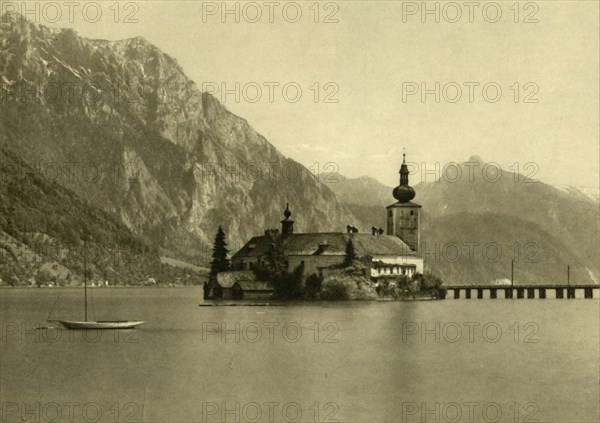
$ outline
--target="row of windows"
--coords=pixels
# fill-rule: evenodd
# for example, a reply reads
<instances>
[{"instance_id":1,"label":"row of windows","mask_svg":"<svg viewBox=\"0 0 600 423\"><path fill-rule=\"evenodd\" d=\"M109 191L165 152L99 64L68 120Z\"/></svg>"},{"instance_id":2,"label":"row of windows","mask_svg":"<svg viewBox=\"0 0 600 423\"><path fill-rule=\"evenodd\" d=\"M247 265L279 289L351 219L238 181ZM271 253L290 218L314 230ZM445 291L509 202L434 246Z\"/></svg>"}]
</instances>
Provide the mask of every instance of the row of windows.
<instances>
[{"instance_id":1,"label":"row of windows","mask_svg":"<svg viewBox=\"0 0 600 423\"><path fill-rule=\"evenodd\" d=\"M380 275L393 274L412 275L413 272L414 274L414 269L410 268L402 267L383 267L379 268L373 269L374 270L376 274Z\"/></svg>"}]
</instances>

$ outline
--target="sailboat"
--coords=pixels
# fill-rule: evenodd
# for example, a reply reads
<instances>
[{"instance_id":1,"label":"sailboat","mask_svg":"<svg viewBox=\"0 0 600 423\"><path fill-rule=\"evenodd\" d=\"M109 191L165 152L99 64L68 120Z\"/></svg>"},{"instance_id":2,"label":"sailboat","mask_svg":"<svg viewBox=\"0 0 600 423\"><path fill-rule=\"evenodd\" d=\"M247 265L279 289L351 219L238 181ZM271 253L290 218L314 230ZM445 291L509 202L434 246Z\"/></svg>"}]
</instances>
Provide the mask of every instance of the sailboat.
<instances>
[{"instance_id":1,"label":"sailboat","mask_svg":"<svg viewBox=\"0 0 600 423\"><path fill-rule=\"evenodd\" d=\"M84 252L84 319L83 321L61 320L47 320L50 322L55 322L59 323L68 329L88 330L95 329L109 330L112 329L132 329L144 323L144 321L130 320L120 320L92 321L88 320L87 282L86 255ZM85 239L84 241L84 250L85 252Z\"/></svg>"}]
</instances>

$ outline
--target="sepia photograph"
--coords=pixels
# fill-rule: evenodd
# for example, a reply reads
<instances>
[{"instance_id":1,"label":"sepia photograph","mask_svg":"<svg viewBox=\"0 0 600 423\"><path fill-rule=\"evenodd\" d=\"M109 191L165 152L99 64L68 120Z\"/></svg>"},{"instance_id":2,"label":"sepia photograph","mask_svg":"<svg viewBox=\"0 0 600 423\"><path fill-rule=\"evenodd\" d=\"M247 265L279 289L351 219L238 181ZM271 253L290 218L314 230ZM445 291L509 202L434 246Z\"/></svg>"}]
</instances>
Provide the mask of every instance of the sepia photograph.
<instances>
[{"instance_id":1,"label":"sepia photograph","mask_svg":"<svg viewBox=\"0 0 600 423\"><path fill-rule=\"evenodd\" d=\"M600 423L600 0L405 1L401 0L0 0L0 423Z\"/></svg>"}]
</instances>

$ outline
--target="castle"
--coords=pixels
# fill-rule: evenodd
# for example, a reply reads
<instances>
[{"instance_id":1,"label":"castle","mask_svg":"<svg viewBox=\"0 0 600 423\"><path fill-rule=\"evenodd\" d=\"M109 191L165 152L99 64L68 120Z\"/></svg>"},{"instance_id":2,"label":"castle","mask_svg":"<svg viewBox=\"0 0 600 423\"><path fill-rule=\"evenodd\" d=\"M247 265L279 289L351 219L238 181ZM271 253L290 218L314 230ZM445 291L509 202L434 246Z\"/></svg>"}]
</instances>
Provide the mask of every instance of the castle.
<instances>
[{"instance_id":1,"label":"castle","mask_svg":"<svg viewBox=\"0 0 600 423\"><path fill-rule=\"evenodd\" d=\"M263 235L254 237L247 242L231 259L232 272L223 272L217 276L217 285L215 293L208 287L207 298L218 297L221 292L232 291L228 294L233 298L243 298L259 297L272 289L255 281L251 270L262 265L276 242L280 244L288 263L288 272L292 272L299 264L304 266L303 278L316 274L322 276L330 266L342 263L346 256L346 246L351 239L356 256L369 264L370 277L375 280L379 277L397 275L411 276L415 273L423 273L423 258L421 252L420 217L421 205L412 202L415 196L415 191L409 184L409 173L404 154L400 171L400 184L393 191L393 195L397 202L386 207L387 215L387 230L385 235L382 230L373 227L370 233L359 233L356 228L347 225L346 232L295 233L294 222L291 218L292 213L288 204L284 212L284 218L281 222L281 230L267 229Z\"/></svg>"}]
</instances>

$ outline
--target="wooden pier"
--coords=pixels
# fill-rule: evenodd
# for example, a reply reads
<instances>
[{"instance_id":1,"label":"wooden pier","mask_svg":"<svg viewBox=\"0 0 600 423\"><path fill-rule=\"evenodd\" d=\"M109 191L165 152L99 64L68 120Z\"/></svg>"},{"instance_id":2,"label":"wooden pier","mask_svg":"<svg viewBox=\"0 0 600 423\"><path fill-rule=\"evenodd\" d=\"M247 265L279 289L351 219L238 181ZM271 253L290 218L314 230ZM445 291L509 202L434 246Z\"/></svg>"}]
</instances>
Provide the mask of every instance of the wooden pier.
<instances>
[{"instance_id":1,"label":"wooden pier","mask_svg":"<svg viewBox=\"0 0 600 423\"><path fill-rule=\"evenodd\" d=\"M600 289L600 285L564 285L548 284L546 285L514 285L510 286L502 285L460 285L446 286L447 292L446 298L457 299L463 298L468 299L496 299L500 298L509 299L542 299L553 298L548 294L554 294L554 298L559 299L570 299L581 298L590 299L599 297Z\"/></svg>"}]
</instances>

